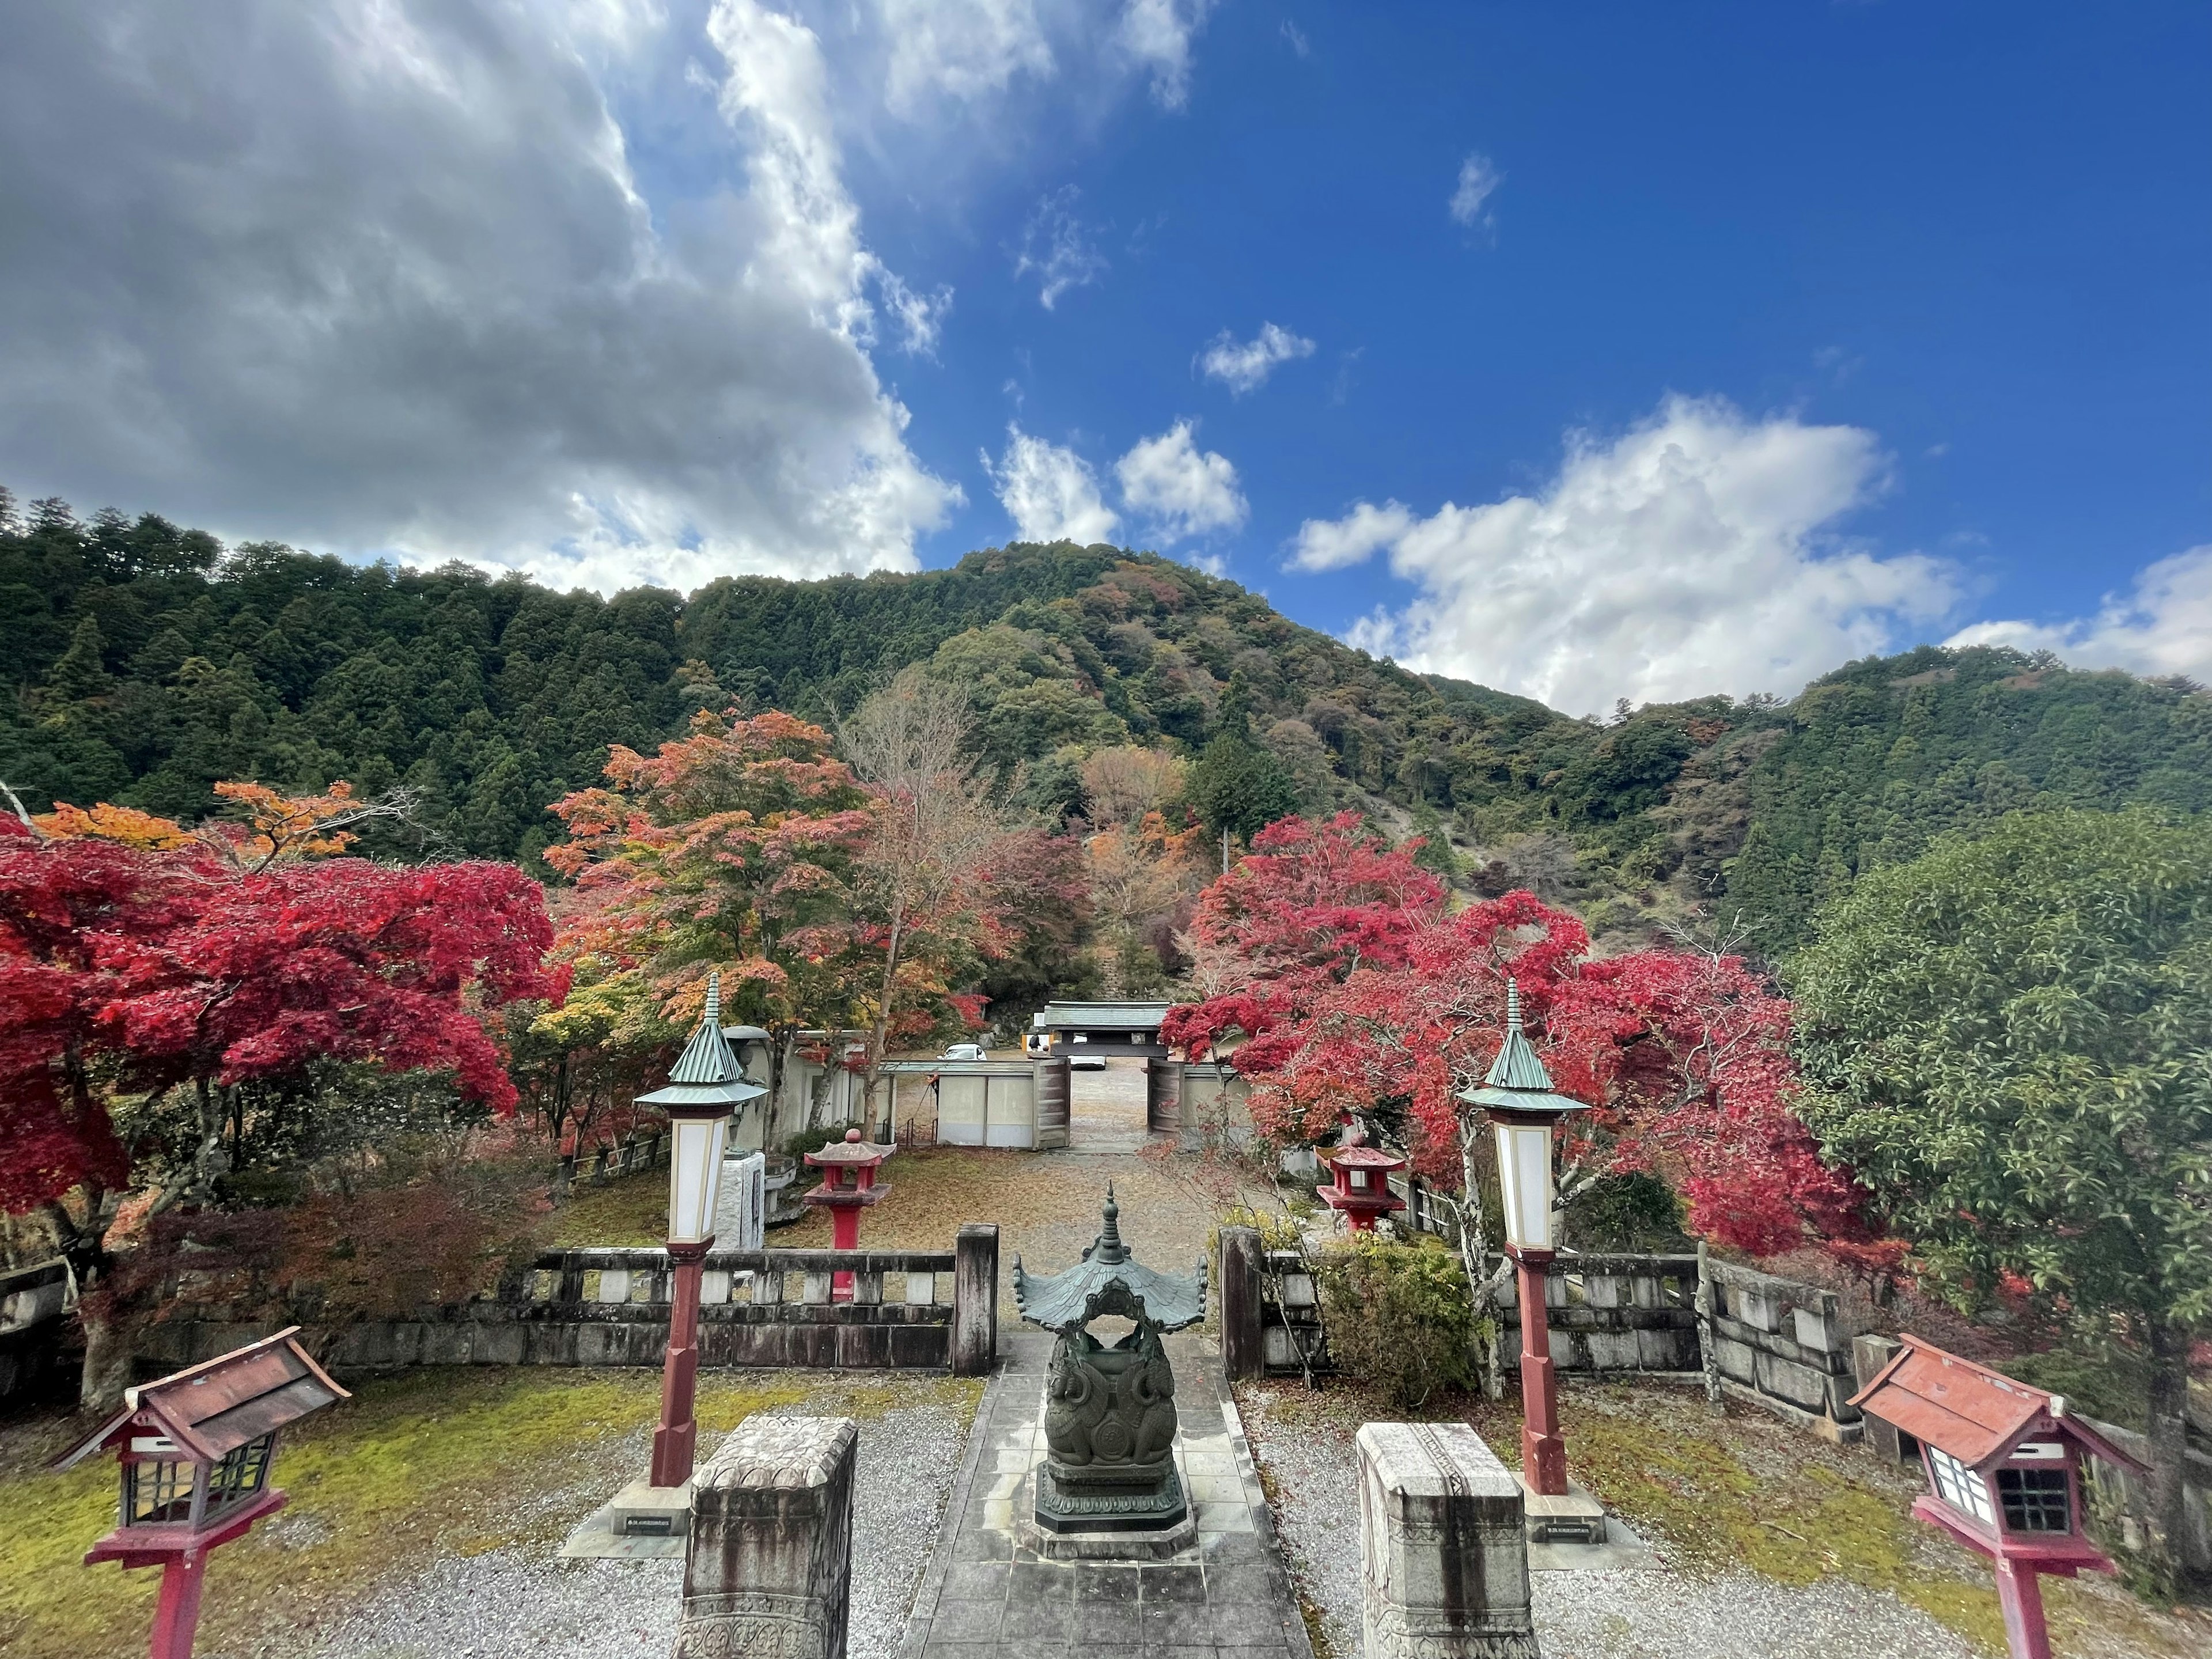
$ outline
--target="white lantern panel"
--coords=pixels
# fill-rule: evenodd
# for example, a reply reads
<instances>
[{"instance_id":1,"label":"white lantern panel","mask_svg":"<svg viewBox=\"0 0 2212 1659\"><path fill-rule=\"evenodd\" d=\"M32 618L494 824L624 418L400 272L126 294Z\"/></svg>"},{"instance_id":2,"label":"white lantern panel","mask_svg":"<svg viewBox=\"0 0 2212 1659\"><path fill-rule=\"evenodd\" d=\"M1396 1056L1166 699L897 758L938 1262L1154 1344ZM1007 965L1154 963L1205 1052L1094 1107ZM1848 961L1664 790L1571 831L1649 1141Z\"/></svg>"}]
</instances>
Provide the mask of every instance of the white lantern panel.
<instances>
[{"instance_id":1,"label":"white lantern panel","mask_svg":"<svg viewBox=\"0 0 2212 1659\"><path fill-rule=\"evenodd\" d=\"M1518 1249L1548 1249L1554 1248L1553 1231L1552 1130L1548 1125L1528 1126L1500 1121L1494 1125L1505 1227L1509 1241Z\"/></svg>"},{"instance_id":2,"label":"white lantern panel","mask_svg":"<svg viewBox=\"0 0 2212 1659\"><path fill-rule=\"evenodd\" d=\"M669 1237L672 1243L697 1243L708 1236L718 1198L728 1120L725 1115L709 1119L678 1118L672 1121L674 1140L671 1165Z\"/></svg>"}]
</instances>

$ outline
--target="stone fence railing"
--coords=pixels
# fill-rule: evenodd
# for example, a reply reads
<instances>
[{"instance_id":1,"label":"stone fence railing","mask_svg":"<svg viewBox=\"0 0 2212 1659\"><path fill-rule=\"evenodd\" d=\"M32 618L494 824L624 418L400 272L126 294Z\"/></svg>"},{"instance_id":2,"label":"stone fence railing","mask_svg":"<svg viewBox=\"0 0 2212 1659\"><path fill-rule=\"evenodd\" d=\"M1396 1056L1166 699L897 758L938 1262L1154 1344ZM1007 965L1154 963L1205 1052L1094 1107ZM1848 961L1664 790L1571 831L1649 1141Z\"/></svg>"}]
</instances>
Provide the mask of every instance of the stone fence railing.
<instances>
[{"instance_id":1,"label":"stone fence railing","mask_svg":"<svg viewBox=\"0 0 2212 1659\"><path fill-rule=\"evenodd\" d=\"M58 1368L73 1323L64 1317L74 1301L75 1285L65 1261L57 1259L25 1267L0 1270L0 1401L43 1385Z\"/></svg>"},{"instance_id":2,"label":"stone fence railing","mask_svg":"<svg viewBox=\"0 0 2212 1659\"><path fill-rule=\"evenodd\" d=\"M1837 1293L1727 1263L1705 1261L1699 1294L1705 1365L1722 1390L1753 1401L1840 1444L1856 1442L1863 1433L1862 1414L1848 1401L1856 1390L1850 1344Z\"/></svg>"},{"instance_id":3,"label":"stone fence railing","mask_svg":"<svg viewBox=\"0 0 2212 1659\"><path fill-rule=\"evenodd\" d=\"M987 1373L997 1349L998 1237L995 1225L963 1225L951 1252L799 1250L716 1251L707 1256L702 1274L699 1354L702 1365L884 1369L948 1369L964 1376ZM588 1249L549 1252L502 1279L493 1294L409 1318L362 1322L329 1331L318 1346L322 1363L337 1371L356 1373L423 1364L659 1365L667 1344L672 1269L664 1249ZM198 1363L276 1329L278 1321L198 1317L161 1322L147 1330L139 1354L165 1370ZM836 1299L835 1280L851 1275L851 1300Z\"/></svg>"},{"instance_id":4,"label":"stone fence railing","mask_svg":"<svg viewBox=\"0 0 2212 1659\"><path fill-rule=\"evenodd\" d=\"M562 1156L555 1167L553 1186L556 1200L565 1196L578 1180L597 1184L620 1176L647 1171L666 1164L672 1141L665 1128L649 1133L635 1132L616 1142Z\"/></svg>"},{"instance_id":5,"label":"stone fence railing","mask_svg":"<svg viewBox=\"0 0 2212 1659\"><path fill-rule=\"evenodd\" d=\"M1592 1254L1561 1255L1547 1272L1547 1302L1552 1358L1563 1373L1704 1375L1711 1390L1750 1400L1839 1443L1858 1438L1860 1413L1847 1403L1854 1390L1850 1350L1834 1293L1692 1255ZM1286 1375L1300 1370L1299 1350L1326 1363L1325 1334L1312 1276L1295 1254L1263 1255L1250 1229L1227 1228L1218 1256L1225 1360L1232 1376ZM1509 1353L1518 1349L1517 1287L1510 1275L1496 1291L1493 1314L1504 1328Z\"/></svg>"},{"instance_id":6,"label":"stone fence railing","mask_svg":"<svg viewBox=\"0 0 2212 1659\"><path fill-rule=\"evenodd\" d=\"M1559 1370L1583 1372L1698 1372L1702 1368L1696 1301L1699 1263L1694 1255L1578 1254L1555 1258L1547 1276L1546 1297L1552 1357ZM1519 1312L1516 1278L1510 1273L1492 1295L1497 1318L1514 1336L1506 1345L1509 1353L1518 1352Z\"/></svg>"}]
</instances>

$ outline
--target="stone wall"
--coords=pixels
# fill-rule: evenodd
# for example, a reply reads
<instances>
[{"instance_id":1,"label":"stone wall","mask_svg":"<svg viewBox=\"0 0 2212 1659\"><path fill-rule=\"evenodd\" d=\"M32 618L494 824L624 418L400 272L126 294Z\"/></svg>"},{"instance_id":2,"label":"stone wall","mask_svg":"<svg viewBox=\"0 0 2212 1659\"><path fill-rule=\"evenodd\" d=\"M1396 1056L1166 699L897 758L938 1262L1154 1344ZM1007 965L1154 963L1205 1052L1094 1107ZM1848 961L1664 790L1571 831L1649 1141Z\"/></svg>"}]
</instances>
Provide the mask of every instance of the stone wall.
<instances>
[{"instance_id":1,"label":"stone wall","mask_svg":"<svg viewBox=\"0 0 2212 1659\"><path fill-rule=\"evenodd\" d=\"M1250 1083L1231 1066L1222 1062L1189 1062L1177 1066L1175 1080L1180 1141L1186 1147L1247 1141L1253 1132L1249 1110ZM1155 1061L1154 1066L1173 1063Z\"/></svg>"},{"instance_id":2,"label":"stone wall","mask_svg":"<svg viewBox=\"0 0 2212 1659\"><path fill-rule=\"evenodd\" d=\"M1546 1294L1551 1355L1555 1367L1562 1372L1698 1372L1702 1365L1695 1302L1699 1259L1694 1255L1609 1255L1586 1254L1556 1258L1547 1274ZM1517 1281L1510 1274L1494 1293L1497 1316L1508 1331L1507 1352L1519 1352Z\"/></svg>"},{"instance_id":3,"label":"stone wall","mask_svg":"<svg viewBox=\"0 0 2212 1659\"><path fill-rule=\"evenodd\" d=\"M74 1304L74 1285L65 1262L57 1260L0 1272L0 1401L39 1391L55 1382L66 1364L65 1351L76 1338L75 1322L64 1316Z\"/></svg>"},{"instance_id":4,"label":"stone wall","mask_svg":"<svg viewBox=\"0 0 2212 1659\"><path fill-rule=\"evenodd\" d=\"M707 1257L702 1279L699 1355L702 1366L988 1370L996 1336L997 1230L994 1227L963 1228L957 1253L799 1250L717 1251ZM660 1365L666 1348L672 1272L664 1250L577 1249L543 1254L525 1270L505 1276L494 1294L408 1319L367 1322L320 1335L319 1355L335 1371L359 1373L422 1364ZM212 1310L205 1316L160 1322L147 1330L139 1347L140 1364L162 1372L212 1358L293 1321L226 1318ZM854 1299L832 1301L833 1274L853 1274Z\"/></svg>"},{"instance_id":5,"label":"stone wall","mask_svg":"<svg viewBox=\"0 0 2212 1659\"><path fill-rule=\"evenodd\" d=\"M1848 1399L1855 1391L1847 1338L1834 1293L1691 1255L1568 1254L1554 1260L1547 1276L1547 1307L1553 1363L1564 1373L1705 1375L1715 1389L1759 1404L1838 1443L1859 1437L1860 1416ZM1238 1353L1255 1356L1259 1370L1285 1376L1300 1370L1299 1349L1327 1368L1326 1340L1311 1275L1294 1254L1264 1255L1239 1230L1224 1230L1218 1270L1224 1322L1232 1308L1248 1328L1224 1334ZM1509 1354L1519 1349L1517 1285L1510 1276L1495 1291L1495 1314ZM1225 1248L1231 1231L1241 1233L1234 1250Z\"/></svg>"},{"instance_id":6,"label":"stone wall","mask_svg":"<svg viewBox=\"0 0 2212 1659\"><path fill-rule=\"evenodd\" d=\"M1723 1390L1765 1407L1838 1443L1855 1442L1863 1431L1861 1413L1847 1402L1856 1389L1850 1358L1850 1335L1844 1330L1837 1294L1730 1264L1708 1263L1711 1303L1709 1359Z\"/></svg>"}]
</instances>

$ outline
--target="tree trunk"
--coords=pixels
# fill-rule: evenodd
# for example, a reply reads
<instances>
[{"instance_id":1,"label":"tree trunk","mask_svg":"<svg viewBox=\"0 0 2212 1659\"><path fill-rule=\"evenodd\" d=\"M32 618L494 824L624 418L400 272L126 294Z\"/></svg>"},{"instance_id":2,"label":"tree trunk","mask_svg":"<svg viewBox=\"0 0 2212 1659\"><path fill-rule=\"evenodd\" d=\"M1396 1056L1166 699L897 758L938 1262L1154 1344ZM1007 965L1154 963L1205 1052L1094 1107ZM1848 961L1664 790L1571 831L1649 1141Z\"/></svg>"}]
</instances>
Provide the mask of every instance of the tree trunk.
<instances>
[{"instance_id":1,"label":"tree trunk","mask_svg":"<svg viewBox=\"0 0 2212 1659\"><path fill-rule=\"evenodd\" d=\"M131 1382L133 1352L129 1327L107 1316L95 1298L79 1302L80 1321L85 1338L85 1351L80 1381L80 1407L86 1411L106 1413L115 1408Z\"/></svg>"},{"instance_id":2,"label":"tree trunk","mask_svg":"<svg viewBox=\"0 0 2212 1659\"><path fill-rule=\"evenodd\" d=\"M2150 1468L2151 1547L2163 1579L2168 1586L2178 1584L2185 1571L2185 1492L2190 1334L2169 1323L2154 1327L2149 1345L2152 1362L2147 1404Z\"/></svg>"},{"instance_id":3,"label":"tree trunk","mask_svg":"<svg viewBox=\"0 0 2212 1659\"><path fill-rule=\"evenodd\" d=\"M1502 1261L1495 1273L1490 1269L1482 1234L1482 1202L1474 1151L1480 1141L1479 1125L1463 1118L1460 1127L1462 1173L1462 1199L1460 1210L1460 1254L1475 1316L1486 1333L1477 1360L1485 1396L1492 1401L1503 1399L1504 1358L1492 1294L1510 1271L1510 1264Z\"/></svg>"},{"instance_id":4,"label":"tree trunk","mask_svg":"<svg viewBox=\"0 0 2212 1659\"><path fill-rule=\"evenodd\" d=\"M879 1003L866 1056L867 1066L864 1092L864 1116L872 1126L876 1119L876 1091L892 1016L892 1003L900 951L902 942L904 902L895 904L888 940Z\"/></svg>"}]
</instances>

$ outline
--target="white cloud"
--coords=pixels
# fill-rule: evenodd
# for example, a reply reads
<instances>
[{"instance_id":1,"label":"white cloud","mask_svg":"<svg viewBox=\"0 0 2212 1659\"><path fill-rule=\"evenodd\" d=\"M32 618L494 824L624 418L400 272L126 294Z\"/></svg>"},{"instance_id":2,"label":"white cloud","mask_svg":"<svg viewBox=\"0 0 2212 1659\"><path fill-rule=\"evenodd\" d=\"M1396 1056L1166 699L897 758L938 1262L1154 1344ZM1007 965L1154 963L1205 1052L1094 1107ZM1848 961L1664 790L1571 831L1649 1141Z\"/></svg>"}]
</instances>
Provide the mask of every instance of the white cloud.
<instances>
[{"instance_id":1,"label":"white cloud","mask_svg":"<svg viewBox=\"0 0 2212 1659\"><path fill-rule=\"evenodd\" d=\"M1256 338L1246 343L1237 343L1228 330L1223 330L1200 357L1200 366L1205 375L1223 381L1237 396L1262 386L1277 365L1312 356L1316 349L1315 341L1300 337L1271 322L1264 322Z\"/></svg>"},{"instance_id":2,"label":"white cloud","mask_svg":"<svg viewBox=\"0 0 2212 1659\"><path fill-rule=\"evenodd\" d=\"M884 27L890 42L885 96L890 109L905 116L917 112L934 93L965 100L1004 90L1018 74L1048 80L1057 66L1033 0L878 0Z\"/></svg>"},{"instance_id":3,"label":"white cloud","mask_svg":"<svg viewBox=\"0 0 2212 1659\"><path fill-rule=\"evenodd\" d=\"M1873 434L1849 426L1810 426L1789 415L1751 422L1723 400L1673 398L1644 422L1610 442L1570 433L1561 471L1543 492L1466 508L1448 502L1426 520L1363 502L1342 520L1308 522L1297 536L1294 562L1327 569L1387 547L1393 568L1422 591L1401 613L1376 612L1352 632L1352 643L1408 665L1534 696L1572 714L1603 709L1622 696L1641 703L1726 691L1790 693L1842 660L1890 647L1900 626L1941 617L1959 598L1950 567L1917 554L1881 558L1833 538L1833 522L1879 492L1885 469Z\"/></svg>"},{"instance_id":4,"label":"white cloud","mask_svg":"<svg viewBox=\"0 0 2212 1659\"><path fill-rule=\"evenodd\" d=\"M1151 520L1170 540L1241 526L1249 511L1233 465L1217 452L1200 453L1194 440L1192 421L1178 420L1168 432L1138 442L1115 463L1115 471L1127 508Z\"/></svg>"},{"instance_id":5,"label":"white cloud","mask_svg":"<svg viewBox=\"0 0 2212 1659\"><path fill-rule=\"evenodd\" d=\"M1023 433L1017 425L1009 423L1007 448L996 464L986 453L981 460L997 495L1015 524L1018 540L1047 543L1065 539L1085 544L1110 540L1119 526L1117 515L1103 502L1095 472L1075 452Z\"/></svg>"},{"instance_id":6,"label":"white cloud","mask_svg":"<svg viewBox=\"0 0 2212 1659\"><path fill-rule=\"evenodd\" d=\"M1188 100L1193 39L1213 4L1213 0L1127 0L1117 32L1117 43L1151 73L1152 95L1164 107L1180 108Z\"/></svg>"},{"instance_id":7,"label":"white cloud","mask_svg":"<svg viewBox=\"0 0 2212 1659\"><path fill-rule=\"evenodd\" d=\"M1473 226L1481 215L1485 204L1504 181L1504 176L1486 156L1472 153L1462 161L1455 188L1448 205L1450 216L1462 225Z\"/></svg>"},{"instance_id":8,"label":"white cloud","mask_svg":"<svg viewBox=\"0 0 2212 1659\"><path fill-rule=\"evenodd\" d=\"M1016 259L1015 276L1035 275L1040 281L1039 301L1049 311L1066 290L1096 282L1108 268L1108 263L1090 241L1090 232L1074 211L1081 192L1072 184L1042 198L1024 229L1024 242Z\"/></svg>"},{"instance_id":9,"label":"white cloud","mask_svg":"<svg viewBox=\"0 0 2212 1659\"><path fill-rule=\"evenodd\" d=\"M1395 545L1411 531L1416 520L1409 508L1393 500L1378 507L1366 501L1358 502L1344 519L1337 520L1306 520L1302 526L1294 544L1291 563L1296 568L1319 572L1353 565Z\"/></svg>"},{"instance_id":10,"label":"white cloud","mask_svg":"<svg viewBox=\"0 0 2212 1659\"><path fill-rule=\"evenodd\" d=\"M1997 621L1974 624L1954 635L1946 643L1955 646L2002 644L2032 651L2049 649L2078 668L2119 668L2144 677L2185 676L2201 683L2212 682L2212 544L2192 548L2148 566L2138 574L2129 594L2108 596L2097 617L2053 626L2020 621Z\"/></svg>"},{"instance_id":11,"label":"white cloud","mask_svg":"<svg viewBox=\"0 0 2212 1659\"><path fill-rule=\"evenodd\" d=\"M1310 40L1293 21L1286 19L1282 21L1279 33L1297 57L1303 59L1311 57L1311 47Z\"/></svg>"},{"instance_id":12,"label":"white cloud","mask_svg":"<svg viewBox=\"0 0 2212 1659\"><path fill-rule=\"evenodd\" d=\"M329 551L494 562L606 590L648 580L687 586L738 568L801 575L915 565L915 539L960 497L906 447L907 411L883 388L869 355L879 315L909 349L928 349L949 295L910 289L867 248L846 185L821 42L811 29L751 0L720 0L707 13L618 0L328 0L310 8L289 0L113 1L25 12L0 56L0 175L8 180L9 234L0 241L0 471L82 501L147 506L228 534L273 535ZM657 137L732 162L706 197L647 201L620 112L625 98L653 108Z\"/></svg>"}]
</instances>

